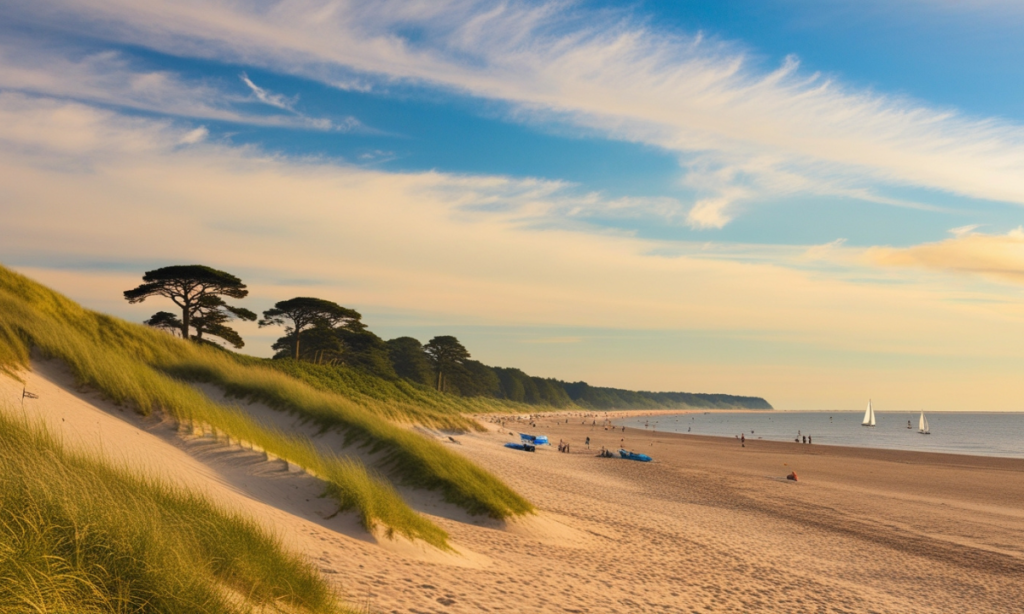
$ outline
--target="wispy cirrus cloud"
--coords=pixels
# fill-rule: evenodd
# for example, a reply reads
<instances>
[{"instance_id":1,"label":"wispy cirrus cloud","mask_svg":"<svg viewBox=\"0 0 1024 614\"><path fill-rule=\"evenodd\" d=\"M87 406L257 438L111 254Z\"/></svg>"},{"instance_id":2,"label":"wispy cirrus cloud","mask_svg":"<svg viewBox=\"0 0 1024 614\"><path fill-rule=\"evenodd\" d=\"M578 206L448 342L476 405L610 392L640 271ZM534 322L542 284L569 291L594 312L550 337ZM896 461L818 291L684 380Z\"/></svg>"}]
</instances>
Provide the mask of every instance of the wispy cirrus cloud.
<instances>
[{"instance_id":1,"label":"wispy cirrus cloud","mask_svg":"<svg viewBox=\"0 0 1024 614\"><path fill-rule=\"evenodd\" d=\"M291 112L296 113L294 105L297 100L297 96L289 98L281 94L276 94L258 86L243 72L239 77L242 81L252 92L256 99L263 103L273 107Z\"/></svg>"},{"instance_id":2,"label":"wispy cirrus cloud","mask_svg":"<svg viewBox=\"0 0 1024 614\"><path fill-rule=\"evenodd\" d=\"M89 303L141 321L158 307L126 304L119 296L146 269L177 262L203 262L241 275L251 287L250 306L256 311L288 296L311 294L356 307L366 314L398 313L408 322L452 322L477 326L526 327L528 337L562 358L550 373L628 387L752 390L786 406L819 407L823 398L841 407L845 397L863 394L862 371L852 371L847 356L897 355L920 368L894 370L874 365L871 378L892 378L891 397L915 402L922 397L906 388L906 377L942 382L942 390L924 387L942 408L970 399L976 409L1013 407L1019 369L962 368L964 357L1002 360L1013 367L1024 337L1016 295L1018 289L988 284L969 293L923 280L911 268L864 263L863 250L835 242L816 251L825 264L839 259L863 270L834 276L806 263L807 247L664 242L616 233L579 232L563 227L536 228L534 222L550 211L613 210L657 204L607 202L560 182L486 175L470 176L438 172L385 172L313 159L291 159L205 139L203 130L183 122L128 116L106 108L17 93L0 93L0 183L3 187L4 218L0 228L0 260ZM644 331L663 338L661 331L699 331L685 343L696 358L693 364L671 364L651 358L646 347L619 346L604 358L594 357L594 330ZM270 341L251 331L249 350L268 352ZM994 386L982 405L975 394L979 376ZM750 349L774 342L767 367ZM901 283L872 283L863 272L894 278ZM940 369L932 366L945 356L952 366ZM527 360L512 363L533 371Z\"/></svg>"},{"instance_id":3,"label":"wispy cirrus cloud","mask_svg":"<svg viewBox=\"0 0 1024 614\"><path fill-rule=\"evenodd\" d=\"M366 128L355 117L344 117L339 120L309 117L295 110L293 101L282 95L270 93L256 86L246 77L244 81L259 101L287 113L250 113L241 108L249 99L240 92L233 91L216 81L188 79L172 71L140 68L121 52L111 50L88 53L76 53L72 50L41 46L30 41L0 42L0 90L16 91L62 97L82 101L182 117L222 121L244 124L314 130L356 131Z\"/></svg>"},{"instance_id":4,"label":"wispy cirrus cloud","mask_svg":"<svg viewBox=\"0 0 1024 614\"><path fill-rule=\"evenodd\" d=\"M974 198L1024 204L1024 126L992 118L975 118L918 101L855 88L824 75L802 70L797 58L787 58L779 67L766 69L737 46L663 30L623 12L590 10L559 2L511 2L499 4L473 0L356 3L288 0L249 6L225 1L130 2L126 0L41 0L22 10L59 7L58 13L72 16L97 34L181 54L241 61L330 83L398 81L429 85L511 104L512 113L524 121L558 121L616 138L651 144L678 153L685 172L683 181L696 191L686 222L697 228L718 228L765 198L796 194L836 195L900 206L930 206L895 197L891 188L909 186Z\"/></svg>"},{"instance_id":5,"label":"wispy cirrus cloud","mask_svg":"<svg viewBox=\"0 0 1024 614\"><path fill-rule=\"evenodd\" d=\"M145 254L147 261L201 260L253 271L266 280L294 276L298 270L318 292L346 293L347 302L457 317L472 322L647 328L760 329L853 346L874 343L930 346L929 327L950 317L941 303L911 284L894 288L851 285L839 276L822 279L801 266L806 247L694 244L646 240L620 233L595 234L562 227L535 228L535 222L549 213L587 206L606 211L619 206L560 182L497 176L468 176L435 172L389 173L352 166L267 156L252 148L204 142L201 132L168 121L126 117L111 111L65 101L0 93L0 179L5 187L5 223L0 231L3 253L37 261L113 262L129 254ZM932 310L927 318L901 310L908 300L922 300ZM845 335L832 336L837 318L844 323ZM883 327L876 319L881 312L889 315Z\"/></svg>"},{"instance_id":6,"label":"wispy cirrus cloud","mask_svg":"<svg viewBox=\"0 0 1024 614\"><path fill-rule=\"evenodd\" d=\"M256 100L264 104L290 113L302 125L324 130L334 130L347 132L356 131L369 131L363 124L353 117L349 116L338 122L323 118L312 118L296 109L296 104L298 100L298 95L288 97L282 94L272 92L257 85L243 72L240 76L241 81L249 88Z\"/></svg>"}]
</instances>

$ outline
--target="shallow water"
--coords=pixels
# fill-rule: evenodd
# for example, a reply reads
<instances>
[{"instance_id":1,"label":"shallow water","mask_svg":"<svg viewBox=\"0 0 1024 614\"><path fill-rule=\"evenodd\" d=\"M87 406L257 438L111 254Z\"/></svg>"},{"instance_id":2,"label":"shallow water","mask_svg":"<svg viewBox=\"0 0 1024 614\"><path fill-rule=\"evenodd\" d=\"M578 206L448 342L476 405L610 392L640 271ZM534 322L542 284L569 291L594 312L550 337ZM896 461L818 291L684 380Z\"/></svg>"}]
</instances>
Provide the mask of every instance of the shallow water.
<instances>
[{"instance_id":1,"label":"shallow water","mask_svg":"<svg viewBox=\"0 0 1024 614\"><path fill-rule=\"evenodd\" d=\"M814 445L837 445L859 447L1024 458L1024 413L926 413L932 434L924 435L917 432L919 413L895 412L876 412L876 427L861 427L863 412L744 412L738 411L723 413L665 415L622 419L614 421L617 425L635 428L645 428L678 433L730 437L744 433L746 438L782 441L790 441L810 434ZM906 428L909 419L913 428Z\"/></svg>"}]
</instances>

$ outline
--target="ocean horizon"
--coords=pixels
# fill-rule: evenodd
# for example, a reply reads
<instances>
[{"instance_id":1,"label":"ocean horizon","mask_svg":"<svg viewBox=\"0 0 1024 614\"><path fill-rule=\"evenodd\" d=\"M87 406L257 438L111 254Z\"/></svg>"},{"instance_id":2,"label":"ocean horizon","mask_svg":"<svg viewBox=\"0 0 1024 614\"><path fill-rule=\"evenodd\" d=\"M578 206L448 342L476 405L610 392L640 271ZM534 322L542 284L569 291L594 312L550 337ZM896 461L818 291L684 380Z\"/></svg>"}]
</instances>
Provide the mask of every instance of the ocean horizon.
<instances>
[{"instance_id":1,"label":"ocean horizon","mask_svg":"<svg viewBox=\"0 0 1024 614\"><path fill-rule=\"evenodd\" d=\"M876 412L876 427L861 426L864 411L740 411L637 416L613 421L616 425L663 432L722 437L739 437L742 433L748 440L803 441L803 437L811 437L814 445L825 445L1017 458L1024 458L1024 412L925 412L931 434L918 433L919 412Z\"/></svg>"}]
</instances>

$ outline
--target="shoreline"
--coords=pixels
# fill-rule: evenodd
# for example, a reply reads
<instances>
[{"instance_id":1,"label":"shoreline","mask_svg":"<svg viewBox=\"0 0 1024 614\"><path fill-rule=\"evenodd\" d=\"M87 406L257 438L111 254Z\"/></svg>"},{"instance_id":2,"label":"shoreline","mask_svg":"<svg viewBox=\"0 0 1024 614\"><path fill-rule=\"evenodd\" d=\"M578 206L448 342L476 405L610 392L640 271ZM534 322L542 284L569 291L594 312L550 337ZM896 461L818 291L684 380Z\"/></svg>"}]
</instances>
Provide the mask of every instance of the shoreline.
<instances>
[{"instance_id":1,"label":"shoreline","mask_svg":"<svg viewBox=\"0 0 1024 614\"><path fill-rule=\"evenodd\" d=\"M776 453L872 460L905 464L931 464L955 467L970 467L1024 472L1024 458L1015 457L960 454L955 453L825 444L806 444L787 441L763 439L746 439L745 444L747 449ZM648 430L626 427L630 442L638 438L645 442L668 442L704 444L717 446L734 445L740 443L736 437ZM581 440L587 433L599 429L611 438L612 431L605 431L600 423L595 427L590 425L545 423L541 417L535 428L544 428L556 433L555 437L573 436ZM574 444L581 442L569 441Z\"/></svg>"},{"instance_id":2,"label":"shoreline","mask_svg":"<svg viewBox=\"0 0 1024 614\"><path fill-rule=\"evenodd\" d=\"M588 533L597 543L582 559L566 551L561 563L537 574L535 558L514 570L535 587L538 583L554 593L566 582L595 581L605 589L581 596L575 607L580 611L665 611L920 612L975 612L1010 611L1023 595L1017 579L1024 573L1024 545L1018 540L1024 521L1018 502L1024 493L1024 459L752 440L743 447L733 438L627 428L626 432L565 419L565 415L536 418L531 432L548 435L551 444L531 453L504 449L501 443L519 439L514 424L465 437L464 452L528 495L544 515L554 512L566 526ZM622 440L625 449L653 456L651 464L596 456L602 446L616 450ZM623 559L641 558L649 564L632 572L607 572ZM557 453L560 439L570 444L570 454ZM555 557L563 548L550 545L545 550ZM784 478L791 471L800 475L796 482ZM925 590L905 591L907 585Z\"/></svg>"},{"instance_id":3,"label":"shoreline","mask_svg":"<svg viewBox=\"0 0 1024 614\"><path fill-rule=\"evenodd\" d=\"M510 412L478 413L469 415L480 422L493 417L512 419L517 417L522 419L562 417L621 418L650 416L677 415L701 413L778 413L779 410L745 409L721 409L686 408L682 409L628 409L606 410L586 410L582 409L566 410L551 410L539 412L524 412L520 413Z\"/></svg>"},{"instance_id":4,"label":"shoreline","mask_svg":"<svg viewBox=\"0 0 1024 614\"><path fill-rule=\"evenodd\" d=\"M640 612L793 612L797 614L872 612L920 614L939 612L987 613L1016 611L1024 595L1019 579L1024 572L1023 460L752 440L745 447L726 437L609 428L576 422L562 412L520 429L549 434L555 444L530 453L504 448L503 442L518 440L517 423L503 428L484 419L486 430L452 436L422 431L501 479L536 506L537 514L501 521L471 516L427 490L398 487L412 507L447 531L458 554L442 553L418 543L365 532L354 513L337 514L337 506L321 498L323 483L276 460L215 438L184 436L171 424L133 414L77 387L66 372L42 367L24 377L40 399L26 404L27 412L50 425L72 445L205 495L277 534L290 549L311 559L349 602L380 612L471 614L546 614L553 611L629 614ZM652 464L596 456L597 448L619 445L654 456ZM10 399L9 411L20 414L21 383L0 378L0 395ZM338 446L334 432L313 436L318 445ZM557 453L558 438L569 441L572 454ZM784 478L791 470L799 473L799 482Z\"/></svg>"},{"instance_id":5,"label":"shoreline","mask_svg":"<svg viewBox=\"0 0 1024 614\"><path fill-rule=\"evenodd\" d=\"M525 430L549 426L551 420L571 418L598 419L598 428L622 419L676 415L709 414L749 414L838 413L859 414L860 410L842 412L822 410L725 410L688 409L684 410L629 410L599 411L556 411L516 414L475 414L470 416L482 424L493 425L500 421L511 423L505 427ZM874 451L883 455L898 454L975 459L999 459L1024 462L1024 455L1015 456L1003 454L973 454L955 451L936 451L888 447L851 445L844 443L818 443L810 444L798 443L785 439L748 438L745 444L777 444L799 448L808 447L823 449L862 451ZM738 441L738 437L723 434L719 435L690 433L669 430L657 431L626 425L631 432L644 432L662 437L673 436L721 441ZM1003 415L1024 414L1024 412L980 412L933 412L958 414L973 413L980 415ZM554 422L554 426L559 426L561 422ZM618 429L623 424L614 424Z\"/></svg>"}]
</instances>

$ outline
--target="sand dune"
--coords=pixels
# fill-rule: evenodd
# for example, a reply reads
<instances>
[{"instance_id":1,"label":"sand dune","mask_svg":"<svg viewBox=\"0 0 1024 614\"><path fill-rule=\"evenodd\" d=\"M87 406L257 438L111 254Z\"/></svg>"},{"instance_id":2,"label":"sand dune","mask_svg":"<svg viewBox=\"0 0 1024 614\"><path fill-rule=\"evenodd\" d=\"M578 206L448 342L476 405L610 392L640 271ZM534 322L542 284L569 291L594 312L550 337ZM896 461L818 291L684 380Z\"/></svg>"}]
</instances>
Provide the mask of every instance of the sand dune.
<instances>
[{"instance_id":1,"label":"sand dune","mask_svg":"<svg viewBox=\"0 0 1024 614\"><path fill-rule=\"evenodd\" d=\"M906 612L1021 612L1024 566L1024 461L833 448L755 441L743 448L729 440L620 431L543 420L536 430L572 441L575 454L560 454L549 448L530 454L500 447L511 438L504 429L459 437L452 448L492 470L538 506L539 515L507 523L467 517L432 494L403 489L413 505L450 532L460 555L444 555L407 542L391 542L366 534L349 515L325 520L333 511L310 476L288 472L281 462L266 462L261 455L206 438L182 438L171 426L110 406L91 393L75 392L61 366L39 361L25 377L40 399L25 401L25 414L41 418L72 446L91 449L150 474L201 490L224 506L251 516L280 535L287 545L312 559L350 601L383 612ZM652 454L658 462L649 464L598 458L582 449L585 436L594 437L594 446L615 445L625 436L629 447ZM8 411L20 411L21 384L0 377L0 389ZM242 405L285 427L295 420L265 407ZM341 443L336 434L326 434L318 443L334 449ZM801 475L797 484L780 478L793 468Z\"/></svg>"}]
</instances>

